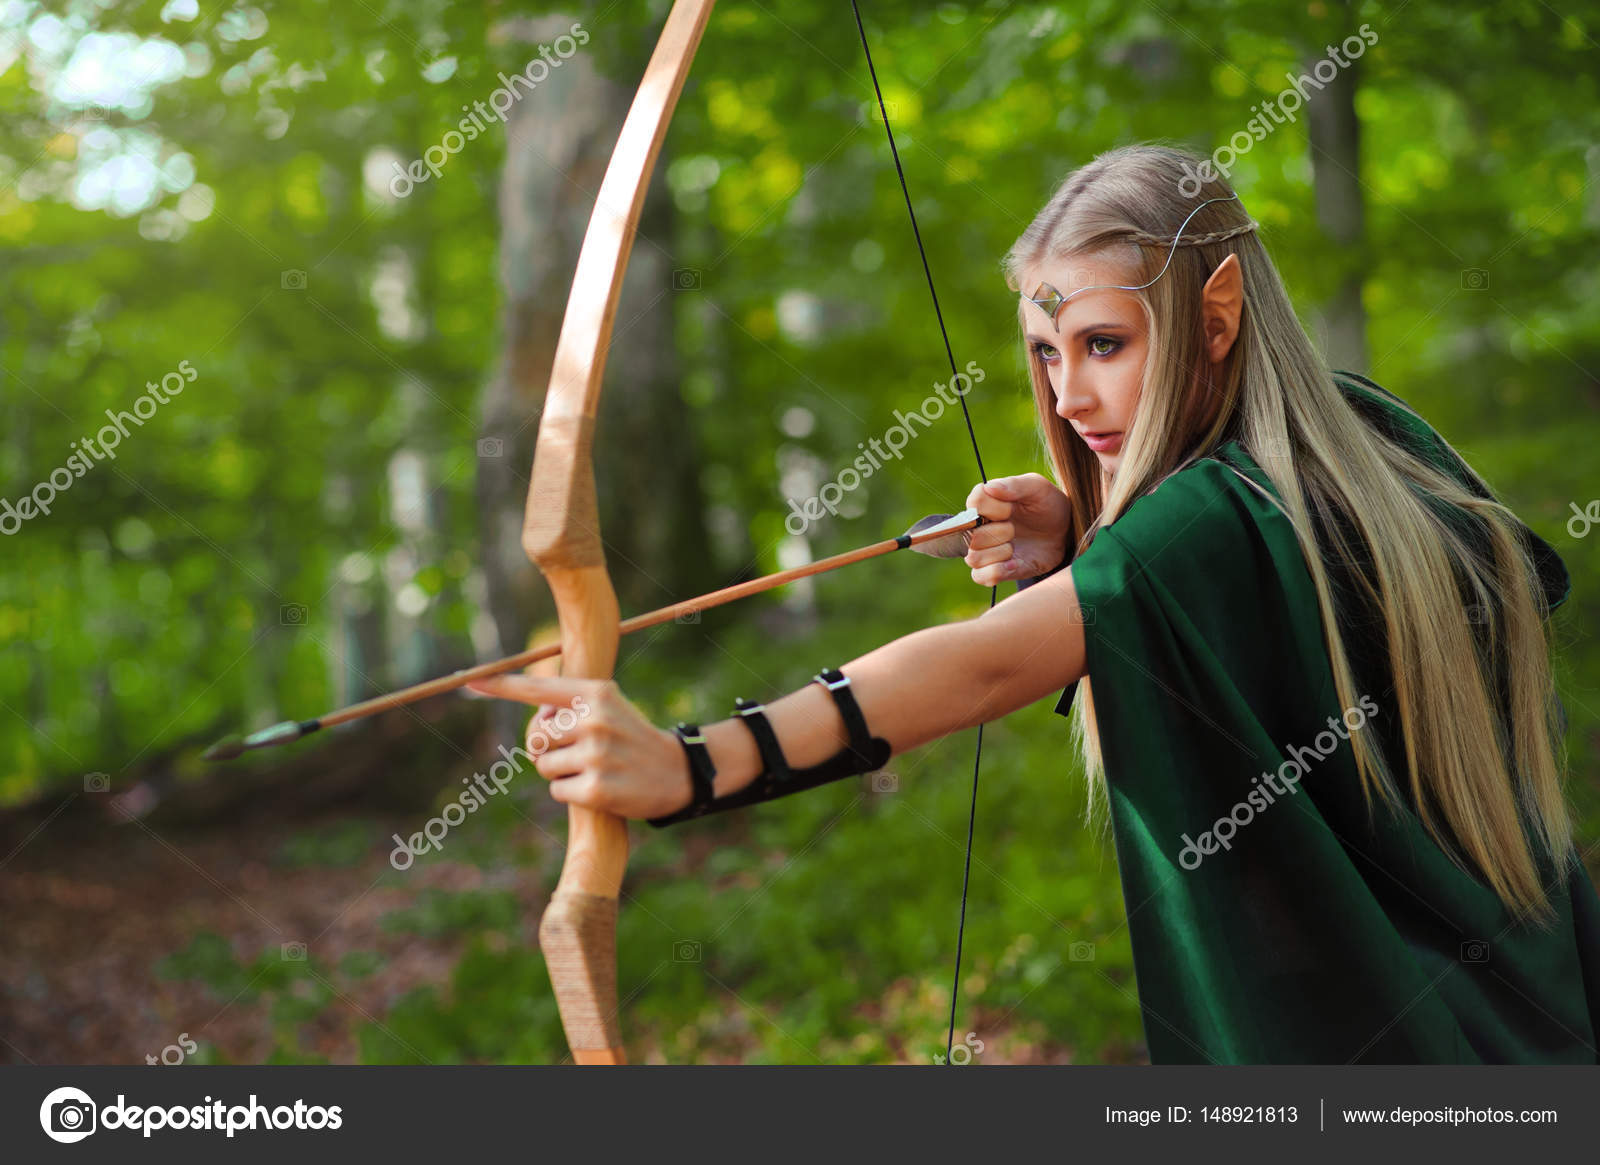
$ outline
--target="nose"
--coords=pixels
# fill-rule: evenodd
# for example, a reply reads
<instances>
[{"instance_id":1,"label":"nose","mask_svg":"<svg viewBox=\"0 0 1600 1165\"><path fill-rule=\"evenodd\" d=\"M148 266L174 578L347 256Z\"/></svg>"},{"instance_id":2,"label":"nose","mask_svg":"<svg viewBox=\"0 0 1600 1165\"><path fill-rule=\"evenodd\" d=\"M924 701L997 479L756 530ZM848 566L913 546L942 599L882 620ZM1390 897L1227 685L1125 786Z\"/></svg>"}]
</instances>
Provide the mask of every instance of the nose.
<instances>
[{"instance_id":1,"label":"nose","mask_svg":"<svg viewBox=\"0 0 1600 1165\"><path fill-rule=\"evenodd\" d=\"M1053 386L1056 391L1056 413L1064 420L1070 421L1076 416L1092 412L1097 402L1088 386L1080 377L1070 381L1064 369L1058 376L1057 383Z\"/></svg>"}]
</instances>

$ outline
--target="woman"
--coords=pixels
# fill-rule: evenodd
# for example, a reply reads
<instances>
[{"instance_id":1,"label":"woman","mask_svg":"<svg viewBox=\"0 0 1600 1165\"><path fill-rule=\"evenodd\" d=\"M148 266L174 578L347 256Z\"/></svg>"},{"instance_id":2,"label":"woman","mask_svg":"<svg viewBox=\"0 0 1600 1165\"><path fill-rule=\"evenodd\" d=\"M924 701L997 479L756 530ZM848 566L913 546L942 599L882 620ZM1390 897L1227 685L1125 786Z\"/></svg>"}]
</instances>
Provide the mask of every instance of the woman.
<instances>
[{"instance_id":1,"label":"woman","mask_svg":"<svg viewBox=\"0 0 1600 1165\"><path fill-rule=\"evenodd\" d=\"M1544 619L1569 591L1565 568L1416 413L1366 379L1328 371L1303 331L1252 221L1224 181L1185 194L1200 159L1162 146L1113 150L1069 176L1009 255L1037 408L1056 482L1032 473L975 487L968 502L989 520L971 535L967 561L978 584L1017 579L1020 591L979 618L909 634L782 699L686 734L654 728L608 683L506 676L474 685L481 692L549 706L583 695L593 711L536 763L557 800L662 823L779 795L859 771L1062 690L1092 784L1110 806L1150 1054L1154 1062L1595 1062L1600 1022L1600 900L1575 853L1562 788L1560 707L1553 692Z\"/></svg>"}]
</instances>

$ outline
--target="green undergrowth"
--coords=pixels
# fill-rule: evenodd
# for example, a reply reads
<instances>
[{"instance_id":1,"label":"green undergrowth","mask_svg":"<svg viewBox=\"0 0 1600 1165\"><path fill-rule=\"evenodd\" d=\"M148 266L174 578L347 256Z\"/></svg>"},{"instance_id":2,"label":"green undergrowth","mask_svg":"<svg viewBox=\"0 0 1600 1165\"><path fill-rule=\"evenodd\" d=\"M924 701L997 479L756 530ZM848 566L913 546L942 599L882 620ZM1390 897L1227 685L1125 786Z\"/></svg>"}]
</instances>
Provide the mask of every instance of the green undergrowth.
<instances>
[{"instance_id":1,"label":"green undergrowth","mask_svg":"<svg viewBox=\"0 0 1600 1165\"><path fill-rule=\"evenodd\" d=\"M663 831L636 825L619 925L618 956L622 1031L634 1059L674 1062L817 1063L934 1062L945 1050L971 788L974 734L969 730L895 760L885 772ZM1067 724L1046 701L986 729L956 1029L959 1062L1136 1061L1143 1045L1129 948L1110 837L1082 824L1083 784L1067 748ZM558 1062L567 1051L535 932L536 910L524 910L506 885L553 881L559 855L518 848L511 829L531 805L507 802L453 835L445 852L418 861L469 863L492 889L420 890L380 921L385 943L449 943L453 960L447 975L355 1012L347 1005L387 956L355 951L334 965L284 960L276 948L239 962L221 939L203 934L162 966L168 976L205 979L219 997L267 998L277 1060L318 1059L306 1043L328 1012L344 1011L365 1063ZM977 613L971 595L944 579L920 593L880 595L874 633L828 624L785 642L750 617L712 617L622 661L623 688L661 723L683 715L710 719L740 694L767 699L799 686L823 663L844 662L928 618L930 607L948 618ZM280 849L285 867L348 864L359 827L314 830ZM873 583L858 578L833 590L849 594ZM412 885L391 870L380 884Z\"/></svg>"}]
</instances>

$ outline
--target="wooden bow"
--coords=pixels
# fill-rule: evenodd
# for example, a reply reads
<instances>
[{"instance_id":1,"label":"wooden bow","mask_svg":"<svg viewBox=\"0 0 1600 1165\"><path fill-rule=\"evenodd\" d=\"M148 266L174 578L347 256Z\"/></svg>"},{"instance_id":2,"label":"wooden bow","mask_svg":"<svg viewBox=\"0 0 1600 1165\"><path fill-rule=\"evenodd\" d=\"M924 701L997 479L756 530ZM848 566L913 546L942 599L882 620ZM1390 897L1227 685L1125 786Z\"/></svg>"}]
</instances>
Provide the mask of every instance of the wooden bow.
<instances>
[{"instance_id":1,"label":"wooden bow","mask_svg":"<svg viewBox=\"0 0 1600 1165\"><path fill-rule=\"evenodd\" d=\"M653 167L714 0L676 0L645 72L604 177L579 256L541 418L522 538L524 549L550 585L560 623L565 676L610 678L618 649L620 610L603 556L591 448L605 362L623 278ZM578 1064L621 1064L625 1057L617 1016L616 929L618 898L627 859L627 825L621 818L569 805L569 836L561 876L540 925L540 939L571 1052Z\"/></svg>"}]
</instances>

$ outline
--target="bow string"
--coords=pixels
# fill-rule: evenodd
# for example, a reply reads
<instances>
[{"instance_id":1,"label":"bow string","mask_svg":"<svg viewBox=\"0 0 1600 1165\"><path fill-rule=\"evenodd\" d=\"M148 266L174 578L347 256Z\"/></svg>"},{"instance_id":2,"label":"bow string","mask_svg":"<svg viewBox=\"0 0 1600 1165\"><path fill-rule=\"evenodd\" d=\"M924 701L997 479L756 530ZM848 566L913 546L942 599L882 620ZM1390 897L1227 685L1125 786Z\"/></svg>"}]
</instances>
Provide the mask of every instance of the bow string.
<instances>
[{"instance_id":1,"label":"bow string","mask_svg":"<svg viewBox=\"0 0 1600 1165\"><path fill-rule=\"evenodd\" d=\"M858 0L850 0L861 44L925 278L926 284L952 376L960 375L941 307L929 261L873 59ZM977 726L960 910L952 984L945 1064L950 1064L956 1015L970 880L984 725ZM981 482L988 479L964 392L958 397ZM992 610L997 600L998 586L991 588L989 605Z\"/></svg>"}]
</instances>

